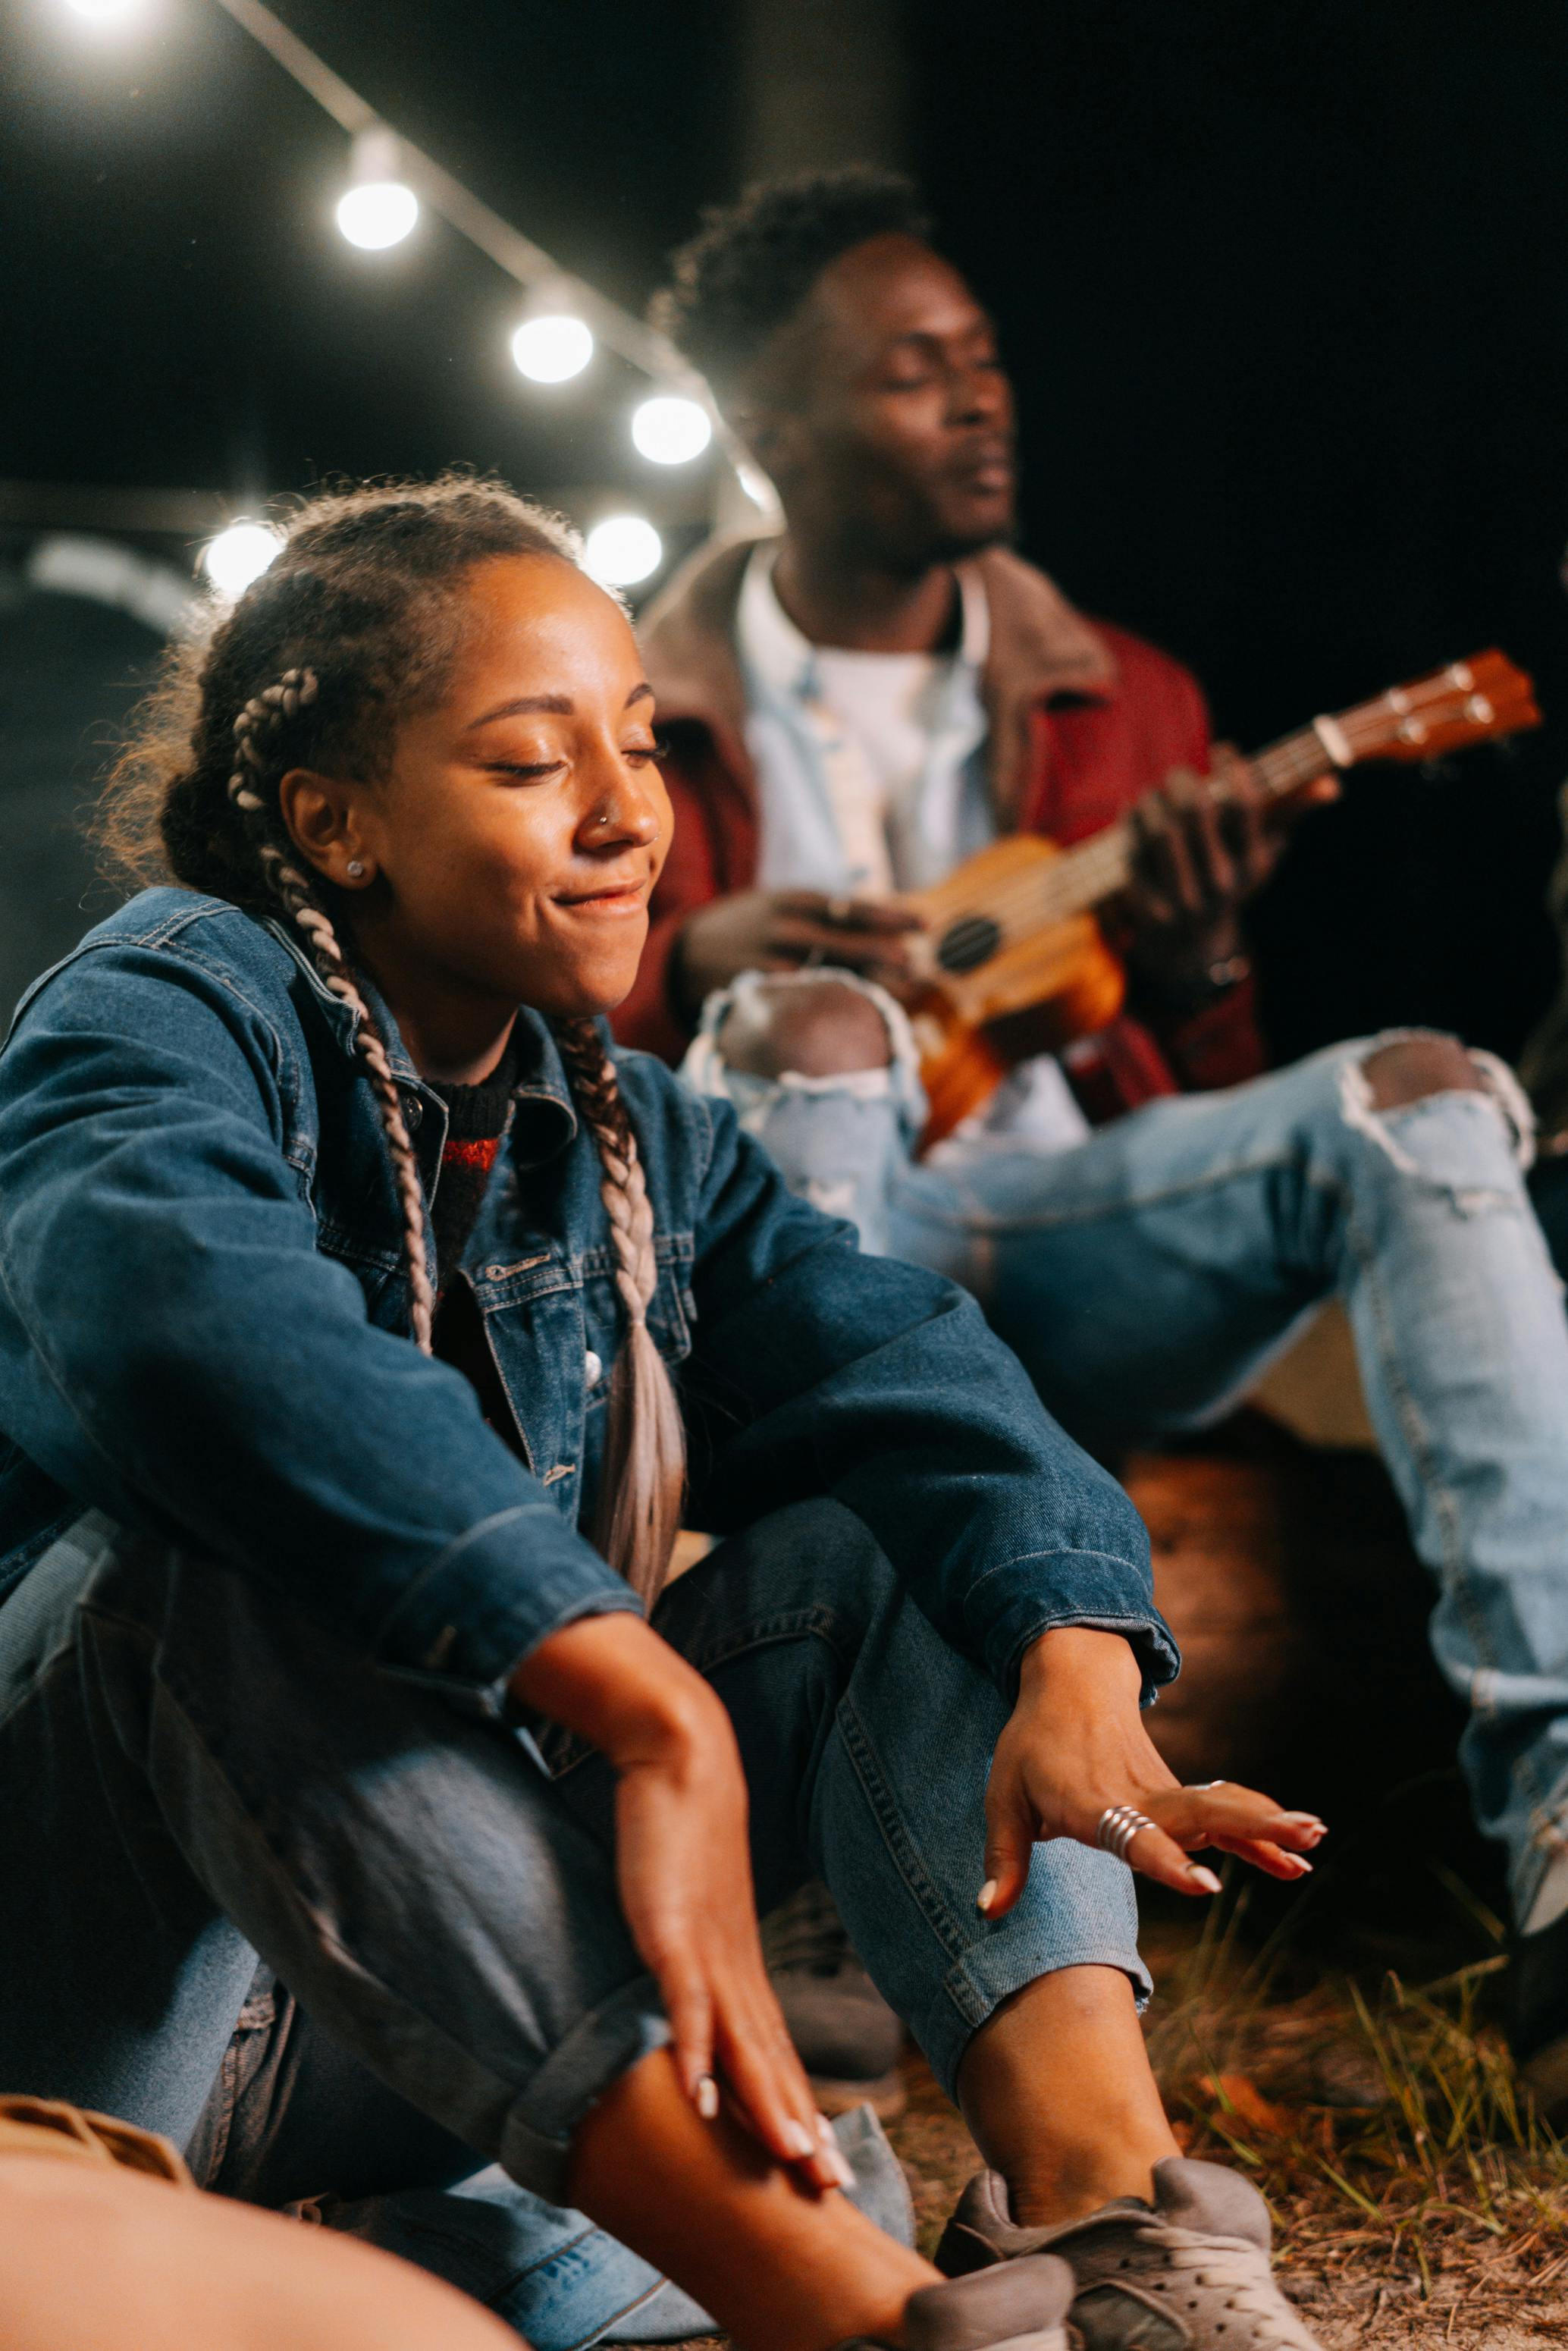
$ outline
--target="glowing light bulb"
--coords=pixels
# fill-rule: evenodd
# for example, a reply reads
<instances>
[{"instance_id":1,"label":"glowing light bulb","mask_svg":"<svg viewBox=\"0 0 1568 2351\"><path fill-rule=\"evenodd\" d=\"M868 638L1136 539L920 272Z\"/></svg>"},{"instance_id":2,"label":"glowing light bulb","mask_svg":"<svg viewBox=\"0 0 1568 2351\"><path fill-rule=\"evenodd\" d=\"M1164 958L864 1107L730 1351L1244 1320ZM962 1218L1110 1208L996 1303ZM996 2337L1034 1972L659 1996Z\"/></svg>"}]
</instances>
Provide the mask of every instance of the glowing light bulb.
<instances>
[{"instance_id":1,"label":"glowing light bulb","mask_svg":"<svg viewBox=\"0 0 1568 2351\"><path fill-rule=\"evenodd\" d=\"M664 550L660 534L645 517L632 513L605 517L589 531L585 545L585 563L591 576L606 585L619 587L632 586L650 577L662 564Z\"/></svg>"},{"instance_id":2,"label":"glowing light bulb","mask_svg":"<svg viewBox=\"0 0 1568 2351\"><path fill-rule=\"evenodd\" d=\"M593 334L584 320L571 313L548 312L527 318L511 337L511 352L515 364L527 378L538 383L555 383L570 380L588 366L595 349Z\"/></svg>"},{"instance_id":3,"label":"glowing light bulb","mask_svg":"<svg viewBox=\"0 0 1568 2351\"><path fill-rule=\"evenodd\" d=\"M402 182L388 180L354 184L341 197L336 210L336 222L342 235L351 244L363 250L384 250L402 241L417 225L420 209L414 192Z\"/></svg>"},{"instance_id":4,"label":"glowing light bulb","mask_svg":"<svg viewBox=\"0 0 1568 2351\"><path fill-rule=\"evenodd\" d=\"M281 534L265 524L238 520L215 536L204 549L200 562L221 597L234 601L270 565L283 545Z\"/></svg>"},{"instance_id":5,"label":"glowing light bulb","mask_svg":"<svg viewBox=\"0 0 1568 2351\"><path fill-rule=\"evenodd\" d=\"M643 401L633 413L631 427L632 440L640 454L652 462L663 465L687 464L702 454L712 439L712 425L707 413L698 402L684 395L658 395Z\"/></svg>"},{"instance_id":6,"label":"glowing light bulb","mask_svg":"<svg viewBox=\"0 0 1568 2351\"><path fill-rule=\"evenodd\" d=\"M68 4L75 13L93 22L108 23L130 17L138 11L141 0L68 0Z\"/></svg>"},{"instance_id":7,"label":"glowing light bulb","mask_svg":"<svg viewBox=\"0 0 1568 2351\"><path fill-rule=\"evenodd\" d=\"M340 231L350 243L363 250L384 250L406 239L416 225L421 212L416 193L401 177L401 147L396 135L382 125L373 124L355 135L351 149L350 183L337 205L336 217Z\"/></svg>"}]
</instances>

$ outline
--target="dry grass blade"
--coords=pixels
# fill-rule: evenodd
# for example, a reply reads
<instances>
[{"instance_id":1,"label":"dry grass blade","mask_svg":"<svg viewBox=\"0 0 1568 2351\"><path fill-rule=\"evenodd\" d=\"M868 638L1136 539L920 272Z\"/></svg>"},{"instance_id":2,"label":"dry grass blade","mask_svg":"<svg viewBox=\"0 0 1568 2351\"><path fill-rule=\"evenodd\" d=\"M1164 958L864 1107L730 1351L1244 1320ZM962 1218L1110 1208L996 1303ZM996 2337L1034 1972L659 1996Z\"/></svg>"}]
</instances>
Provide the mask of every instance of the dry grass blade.
<instances>
[{"instance_id":1,"label":"dry grass blade","mask_svg":"<svg viewBox=\"0 0 1568 2351\"><path fill-rule=\"evenodd\" d=\"M1390 1974L1375 1994L1348 1979L1319 1986L1302 1998L1281 1997L1270 1957L1241 1965L1234 1937L1219 1925L1166 1977L1150 2032L1151 2053L1189 2152L1245 2162L1275 2214L1281 2268L1295 2276L1315 2322L1331 2309L1359 2314L1358 2333L1379 2342L1427 2308L1438 2334L1416 2339L1483 2344L1507 2339L1511 2325L1568 2335L1562 2282L1568 2266L1568 2151L1518 2098L1506 2048L1478 2013L1479 1995L1493 1963L1486 1960L1418 1991Z\"/></svg>"}]
</instances>

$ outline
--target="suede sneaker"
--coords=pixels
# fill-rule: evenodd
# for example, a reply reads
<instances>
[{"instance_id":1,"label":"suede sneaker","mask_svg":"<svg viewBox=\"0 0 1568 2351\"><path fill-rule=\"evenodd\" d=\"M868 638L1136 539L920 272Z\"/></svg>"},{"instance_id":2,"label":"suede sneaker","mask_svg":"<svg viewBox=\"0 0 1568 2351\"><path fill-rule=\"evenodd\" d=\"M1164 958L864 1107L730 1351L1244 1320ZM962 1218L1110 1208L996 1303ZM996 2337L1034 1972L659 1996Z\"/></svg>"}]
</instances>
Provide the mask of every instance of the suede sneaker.
<instances>
[{"instance_id":1,"label":"suede sneaker","mask_svg":"<svg viewBox=\"0 0 1568 2351\"><path fill-rule=\"evenodd\" d=\"M891 2120L903 2111L906 2095L898 2066L905 2038L903 2022L879 1992L852 1949L826 1886L815 1882L807 1885L764 1922L762 1946L772 1986L792 2041L810 2080L820 2108L831 2116L868 2103L881 2120Z\"/></svg>"},{"instance_id":2,"label":"suede sneaker","mask_svg":"<svg viewBox=\"0 0 1568 2351\"><path fill-rule=\"evenodd\" d=\"M1069 2351L1070 2340L1065 2319L1074 2289L1072 2273L1063 2261L1045 2255L1025 2257L1002 2271L993 2269L913 2293L904 2307L904 2351ZM874 2338L849 2338L836 2351L889 2351Z\"/></svg>"},{"instance_id":3,"label":"suede sneaker","mask_svg":"<svg viewBox=\"0 0 1568 2351\"><path fill-rule=\"evenodd\" d=\"M1204 2161L1171 2157L1155 2168L1155 2203L1121 2199L1080 2220L1040 2229L1017 2226L1010 2218L1005 2184L996 2173L981 2172L967 2186L937 2248L936 2265L954 2277L1053 2252L1070 2265L1075 2282L1069 2318L1086 2351L1321 2351L1321 2346L1277 2285L1270 2265L1270 2223L1263 2199L1239 2172Z\"/></svg>"}]
</instances>

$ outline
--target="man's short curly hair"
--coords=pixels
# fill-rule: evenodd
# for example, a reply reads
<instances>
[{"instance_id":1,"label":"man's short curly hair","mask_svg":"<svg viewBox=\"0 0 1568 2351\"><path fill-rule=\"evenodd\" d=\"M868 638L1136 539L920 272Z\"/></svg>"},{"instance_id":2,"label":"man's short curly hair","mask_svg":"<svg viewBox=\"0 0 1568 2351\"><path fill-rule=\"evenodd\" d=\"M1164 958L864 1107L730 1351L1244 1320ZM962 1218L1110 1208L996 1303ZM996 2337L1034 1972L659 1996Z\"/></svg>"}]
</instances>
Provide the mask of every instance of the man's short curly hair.
<instances>
[{"instance_id":1,"label":"man's short curly hair","mask_svg":"<svg viewBox=\"0 0 1568 2351\"><path fill-rule=\"evenodd\" d=\"M723 396L733 389L775 330L794 315L824 269L844 253L872 237L894 232L925 238L931 227L914 184L901 175L860 166L753 186L733 205L706 209L700 232L672 256L672 283L653 300L653 320Z\"/></svg>"}]
</instances>

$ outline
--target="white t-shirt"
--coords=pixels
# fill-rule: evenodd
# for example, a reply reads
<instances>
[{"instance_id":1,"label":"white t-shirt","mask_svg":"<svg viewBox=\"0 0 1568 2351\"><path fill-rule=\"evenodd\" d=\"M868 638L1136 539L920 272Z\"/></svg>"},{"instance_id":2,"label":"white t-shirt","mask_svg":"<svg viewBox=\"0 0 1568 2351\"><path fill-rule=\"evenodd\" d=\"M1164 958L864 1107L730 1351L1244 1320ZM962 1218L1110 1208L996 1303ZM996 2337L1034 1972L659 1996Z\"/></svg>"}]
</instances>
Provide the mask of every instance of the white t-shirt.
<instances>
[{"instance_id":1,"label":"white t-shirt","mask_svg":"<svg viewBox=\"0 0 1568 2351\"><path fill-rule=\"evenodd\" d=\"M782 611L771 581L777 547L763 541L747 566L737 611L737 645L747 690L747 741L760 784L759 886L874 894L929 887L998 834L984 763L988 722L980 688L990 628L983 584L973 566L956 566L962 604L959 646L948 655L870 653L812 645ZM1050 1151L1084 1140L1090 1130L1054 1056L1022 1063L965 1130Z\"/></svg>"}]
</instances>

